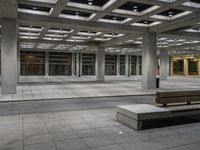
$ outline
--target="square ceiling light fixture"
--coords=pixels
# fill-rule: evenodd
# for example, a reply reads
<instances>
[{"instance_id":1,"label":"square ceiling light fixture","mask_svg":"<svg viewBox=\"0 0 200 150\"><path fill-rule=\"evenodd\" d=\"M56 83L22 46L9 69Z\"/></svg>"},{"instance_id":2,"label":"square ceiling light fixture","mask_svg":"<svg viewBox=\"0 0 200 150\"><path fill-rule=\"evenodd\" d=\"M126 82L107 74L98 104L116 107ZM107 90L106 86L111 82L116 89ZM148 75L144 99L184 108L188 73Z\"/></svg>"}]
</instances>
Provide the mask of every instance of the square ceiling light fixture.
<instances>
[{"instance_id":1,"label":"square ceiling light fixture","mask_svg":"<svg viewBox=\"0 0 200 150\"><path fill-rule=\"evenodd\" d=\"M143 20L139 21L136 23L131 24L134 26L136 26L149 27L157 25L161 23L161 22L152 21L148 20Z\"/></svg>"},{"instance_id":2,"label":"square ceiling light fixture","mask_svg":"<svg viewBox=\"0 0 200 150\"><path fill-rule=\"evenodd\" d=\"M69 2L80 4L90 5L93 6L97 6L101 7L105 5L109 0L70 0Z\"/></svg>"},{"instance_id":3,"label":"square ceiling light fixture","mask_svg":"<svg viewBox=\"0 0 200 150\"><path fill-rule=\"evenodd\" d=\"M59 16L59 17L72 19L79 20L89 21L91 17L92 18L95 14L85 12L77 11L67 10L63 10Z\"/></svg>"},{"instance_id":4,"label":"square ceiling light fixture","mask_svg":"<svg viewBox=\"0 0 200 150\"><path fill-rule=\"evenodd\" d=\"M116 16L107 15L105 16L101 19L100 19L97 21L103 22L112 23L119 24L123 24L133 19L129 18L128 18Z\"/></svg>"},{"instance_id":5,"label":"square ceiling light fixture","mask_svg":"<svg viewBox=\"0 0 200 150\"><path fill-rule=\"evenodd\" d=\"M159 6L149 5L151 4L147 4L135 2L132 2L130 1L126 3L121 6L117 9L112 12L123 14L133 15L137 16L141 16L154 10L159 8Z\"/></svg>"},{"instance_id":6,"label":"square ceiling light fixture","mask_svg":"<svg viewBox=\"0 0 200 150\"><path fill-rule=\"evenodd\" d=\"M18 4L18 12L29 13L30 14L45 15L49 15L50 12L52 8L40 6L31 5L23 4Z\"/></svg>"},{"instance_id":7,"label":"square ceiling light fixture","mask_svg":"<svg viewBox=\"0 0 200 150\"><path fill-rule=\"evenodd\" d=\"M150 18L160 19L167 20L171 20L185 16L192 13L191 11L187 11L176 9L169 9L164 11L160 13L159 13L156 15L151 16Z\"/></svg>"}]
</instances>

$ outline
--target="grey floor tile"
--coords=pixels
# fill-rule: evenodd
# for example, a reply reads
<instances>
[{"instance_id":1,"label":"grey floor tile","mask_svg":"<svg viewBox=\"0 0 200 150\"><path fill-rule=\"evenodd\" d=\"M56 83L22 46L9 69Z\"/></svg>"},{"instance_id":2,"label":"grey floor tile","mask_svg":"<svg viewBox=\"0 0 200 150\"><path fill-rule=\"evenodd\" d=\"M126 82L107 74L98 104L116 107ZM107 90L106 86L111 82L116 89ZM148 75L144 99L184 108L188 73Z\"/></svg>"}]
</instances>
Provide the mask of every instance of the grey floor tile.
<instances>
[{"instance_id":1,"label":"grey floor tile","mask_svg":"<svg viewBox=\"0 0 200 150\"><path fill-rule=\"evenodd\" d=\"M110 146L106 146L94 148L91 150L124 150L122 148L117 145L108 145Z\"/></svg>"},{"instance_id":2,"label":"grey floor tile","mask_svg":"<svg viewBox=\"0 0 200 150\"><path fill-rule=\"evenodd\" d=\"M45 143L52 142L52 139L50 135L48 134L40 134L42 135L37 135L26 137L24 140L24 145L36 144Z\"/></svg>"},{"instance_id":3,"label":"grey floor tile","mask_svg":"<svg viewBox=\"0 0 200 150\"><path fill-rule=\"evenodd\" d=\"M94 136L96 137L83 138L83 139L87 144L89 147L98 147L102 146L111 145L115 143L108 138L109 137L101 136Z\"/></svg>"},{"instance_id":4,"label":"grey floor tile","mask_svg":"<svg viewBox=\"0 0 200 150\"><path fill-rule=\"evenodd\" d=\"M72 139L74 140L69 140L55 141L56 146L58 150L89 150L89 149L88 147L82 139Z\"/></svg>"},{"instance_id":5,"label":"grey floor tile","mask_svg":"<svg viewBox=\"0 0 200 150\"><path fill-rule=\"evenodd\" d=\"M26 147L25 145L24 150L56 150L56 147L54 143L53 142L50 142L46 143L38 144L28 145Z\"/></svg>"},{"instance_id":6,"label":"grey floor tile","mask_svg":"<svg viewBox=\"0 0 200 150\"><path fill-rule=\"evenodd\" d=\"M119 147L120 145L123 149L128 150L159 150L160 146L159 148L156 144L141 142L143 141L137 141L135 142L131 142L119 143Z\"/></svg>"}]
</instances>

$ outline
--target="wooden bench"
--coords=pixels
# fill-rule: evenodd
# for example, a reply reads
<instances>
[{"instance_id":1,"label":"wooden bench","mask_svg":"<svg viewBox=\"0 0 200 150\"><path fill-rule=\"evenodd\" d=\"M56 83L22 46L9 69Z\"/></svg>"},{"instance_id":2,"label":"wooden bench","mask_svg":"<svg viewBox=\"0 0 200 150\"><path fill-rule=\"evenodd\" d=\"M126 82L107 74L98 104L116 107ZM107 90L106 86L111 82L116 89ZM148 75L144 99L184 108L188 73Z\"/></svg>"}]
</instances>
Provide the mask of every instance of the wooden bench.
<instances>
[{"instance_id":1,"label":"wooden bench","mask_svg":"<svg viewBox=\"0 0 200 150\"><path fill-rule=\"evenodd\" d=\"M193 102L200 101L200 91L163 91L161 92L156 92L156 103L161 104L165 107L168 105L166 104L179 103L191 104L191 102Z\"/></svg>"}]
</instances>

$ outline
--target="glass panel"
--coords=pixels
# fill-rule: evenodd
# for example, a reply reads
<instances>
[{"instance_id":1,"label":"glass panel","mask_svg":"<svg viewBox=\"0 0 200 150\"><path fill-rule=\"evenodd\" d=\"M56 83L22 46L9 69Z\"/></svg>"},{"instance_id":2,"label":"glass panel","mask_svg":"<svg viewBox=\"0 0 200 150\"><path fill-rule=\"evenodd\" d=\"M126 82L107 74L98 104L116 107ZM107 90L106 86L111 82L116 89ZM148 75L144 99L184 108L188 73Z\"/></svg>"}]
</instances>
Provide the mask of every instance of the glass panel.
<instances>
[{"instance_id":1,"label":"glass panel","mask_svg":"<svg viewBox=\"0 0 200 150\"><path fill-rule=\"evenodd\" d=\"M95 56L97 55L93 54L82 54L82 75L95 75Z\"/></svg>"},{"instance_id":2,"label":"glass panel","mask_svg":"<svg viewBox=\"0 0 200 150\"><path fill-rule=\"evenodd\" d=\"M125 75L125 55L120 55L120 75Z\"/></svg>"},{"instance_id":3,"label":"glass panel","mask_svg":"<svg viewBox=\"0 0 200 150\"><path fill-rule=\"evenodd\" d=\"M50 52L49 55L49 75L71 75L71 70L72 54L70 53L54 52Z\"/></svg>"},{"instance_id":4,"label":"glass panel","mask_svg":"<svg viewBox=\"0 0 200 150\"><path fill-rule=\"evenodd\" d=\"M38 76L45 75L45 52L34 52L22 51L20 52L21 58L21 75L24 76Z\"/></svg>"},{"instance_id":5,"label":"glass panel","mask_svg":"<svg viewBox=\"0 0 200 150\"><path fill-rule=\"evenodd\" d=\"M137 56L131 56L131 75L136 75L136 65L137 61L136 63Z\"/></svg>"},{"instance_id":6,"label":"glass panel","mask_svg":"<svg viewBox=\"0 0 200 150\"><path fill-rule=\"evenodd\" d=\"M142 75L142 56L137 57L139 58L139 75Z\"/></svg>"},{"instance_id":7,"label":"glass panel","mask_svg":"<svg viewBox=\"0 0 200 150\"><path fill-rule=\"evenodd\" d=\"M173 63L173 71L174 75L183 75L183 67L184 61L182 60L174 60Z\"/></svg>"},{"instance_id":8,"label":"glass panel","mask_svg":"<svg viewBox=\"0 0 200 150\"><path fill-rule=\"evenodd\" d=\"M105 75L117 75L117 55L113 55L107 54L105 56Z\"/></svg>"},{"instance_id":9,"label":"glass panel","mask_svg":"<svg viewBox=\"0 0 200 150\"><path fill-rule=\"evenodd\" d=\"M188 61L188 74L191 75L198 75L198 68L197 70L198 61L196 60L197 61L190 59Z\"/></svg>"}]
</instances>

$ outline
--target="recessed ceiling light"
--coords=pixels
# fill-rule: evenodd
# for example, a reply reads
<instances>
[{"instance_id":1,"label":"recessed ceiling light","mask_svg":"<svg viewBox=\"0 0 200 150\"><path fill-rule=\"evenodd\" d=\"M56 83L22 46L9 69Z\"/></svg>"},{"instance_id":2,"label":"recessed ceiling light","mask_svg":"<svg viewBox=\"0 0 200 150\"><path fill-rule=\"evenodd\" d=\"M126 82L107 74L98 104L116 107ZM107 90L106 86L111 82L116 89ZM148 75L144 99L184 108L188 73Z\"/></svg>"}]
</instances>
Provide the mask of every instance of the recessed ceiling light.
<instances>
[{"instance_id":1,"label":"recessed ceiling light","mask_svg":"<svg viewBox=\"0 0 200 150\"><path fill-rule=\"evenodd\" d=\"M36 10L37 8L38 7L33 7L33 10Z\"/></svg>"},{"instance_id":2,"label":"recessed ceiling light","mask_svg":"<svg viewBox=\"0 0 200 150\"><path fill-rule=\"evenodd\" d=\"M174 14L171 10L168 14L169 17L172 17Z\"/></svg>"},{"instance_id":3,"label":"recessed ceiling light","mask_svg":"<svg viewBox=\"0 0 200 150\"><path fill-rule=\"evenodd\" d=\"M136 5L134 6L133 7L133 11L136 12L138 11L138 6Z\"/></svg>"},{"instance_id":4,"label":"recessed ceiling light","mask_svg":"<svg viewBox=\"0 0 200 150\"><path fill-rule=\"evenodd\" d=\"M91 5L93 4L93 0L88 0L88 4Z\"/></svg>"}]
</instances>

